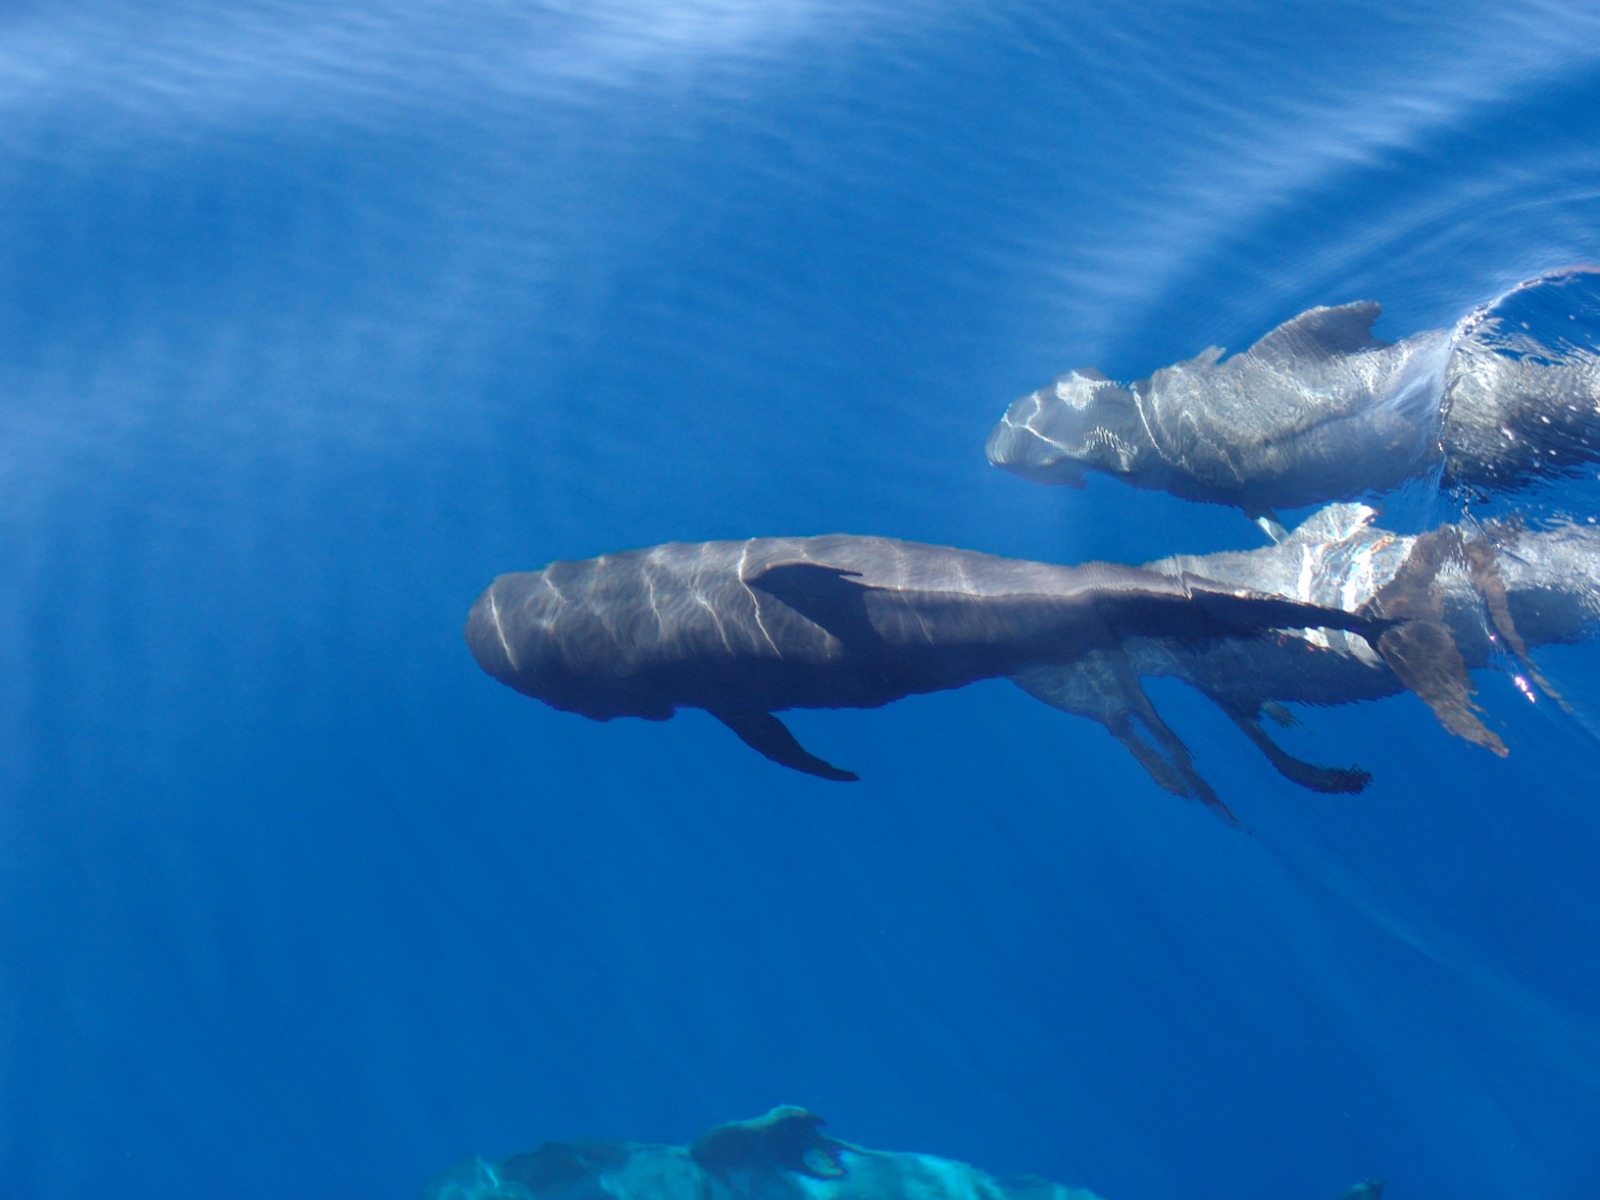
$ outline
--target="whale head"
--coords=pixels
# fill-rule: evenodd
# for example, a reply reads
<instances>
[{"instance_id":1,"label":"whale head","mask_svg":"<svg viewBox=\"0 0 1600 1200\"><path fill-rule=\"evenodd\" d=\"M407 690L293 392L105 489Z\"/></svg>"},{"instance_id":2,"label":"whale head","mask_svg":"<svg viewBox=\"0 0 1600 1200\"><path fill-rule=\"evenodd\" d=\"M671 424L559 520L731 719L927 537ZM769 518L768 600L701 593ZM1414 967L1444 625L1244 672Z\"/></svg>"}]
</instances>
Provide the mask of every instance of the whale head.
<instances>
[{"instance_id":1,"label":"whale head","mask_svg":"<svg viewBox=\"0 0 1600 1200\"><path fill-rule=\"evenodd\" d=\"M470 610L463 633L469 649L480 668L498 681L542 700L540 684L560 672L561 647L554 628L554 618L563 605L560 595L551 589L525 586L525 580L542 573L523 573L498 576L479 596Z\"/></svg>"},{"instance_id":2,"label":"whale head","mask_svg":"<svg viewBox=\"0 0 1600 1200\"><path fill-rule=\"evenodd\" d=\"M648 667L658 633L651 608L628 604L626 593L615 604L597 598L593 572L604 559L581 562L557 562L540 571L499 575L479 596L470 610L462 635L482 671L516 691L555 707L601 720L627 715L663 720L674 711L639 680L640 669Z\"/></svg>"},{"instance_id":3,"label":"whale head","mask_svg":"<svg viewBox=\"0 0 1600 1200\"><path fill-rule=\"evenodd\" d=\"M1035 482L1083 487L1087 471L1097 470L1124 477L1132 475L1154 445L1140 415L1135 392L1092 369L1079 368L1013 403L992 431L986 447L990 463Z\"/></svg>"}]
</instances>

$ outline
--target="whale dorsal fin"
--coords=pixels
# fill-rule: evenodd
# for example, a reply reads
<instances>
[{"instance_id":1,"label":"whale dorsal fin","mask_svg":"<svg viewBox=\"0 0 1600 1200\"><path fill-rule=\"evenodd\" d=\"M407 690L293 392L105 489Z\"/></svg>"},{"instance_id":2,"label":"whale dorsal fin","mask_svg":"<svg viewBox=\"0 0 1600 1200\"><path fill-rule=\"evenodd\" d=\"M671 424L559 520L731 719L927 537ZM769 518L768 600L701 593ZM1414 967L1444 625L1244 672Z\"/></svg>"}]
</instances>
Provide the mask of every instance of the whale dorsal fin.
<instances>
[{"instance_id":1,"label":"whale dorsal fin","mask_svg":"<svg viewBox=\"0 0 1600 1200\"><path fill-rule=\"evenodd\" d=\"M1283 323L1259 339L1247 353L1257 359L1279 365L1336 357L1361 351L1382 348L1392 344L1373 337L1371 327L1382 309L1378 302L1364 301L1339 306L1313 308Z\"/></svg>"},{"instance_id":2,"label":"whale dorsal fin","mask_svg":"<svg viewBox=\"0 0 1600 1200\"><path fill-rule=\"evenodd\" d=\"M1207 347L1189 359L1183 360L1164 370L1185 370L1202 371L1213 367L1224 357L1226 350L1221 346L1213 345Z\"/></svg>"},{"instance_id":3,"label":"whale dorsal fin","mask_svg":"<svg viewBox=\"0 0 1600 1200\"><path fill-rule=\"evenodd\" d=\"M838 768L807 752L780 719L771 713L759 711L713 711L712 715L728 727L746 744L774 762L807 774L834 781L857 781L860 777L852 772Z\"/></svg>"},{"instance_id":4,"label":"whale dorsal fin","mask_svg":"<svg viewBox=\"0 0 1600 1200\"><path fill-rule=\"evenodd\" d=\"M765 592L814 623L846 645L865 645L882 640L872 626L866 606L866 596L871 586L856 582L861 572L815 562L797 561L774 564L747 580L748 585Z\"/></svg>"},{"instance_id":5,"label":"whale dorsal fin","mask_svg":"<svg viewBox=\"0 0 1600 1200\"><path fill-rule=\"evenodd\" d=\"M847 1174L838 1161L838 1151L851 1148L821 1132L826 1122L816 1114L796 1106L784 1104L753 1120L720 1125L709 1131L690 1147L690 1158L711 1175L726 1177L735 1172L788 1172L820 1179L837 1179ZM743 1195L752 1190L766 1191L765 1186L752 1189L741 1186L734 1188ZM797 1190L788 1183L781 1190L786 1194Z\"/></svg>"}]
</instances>

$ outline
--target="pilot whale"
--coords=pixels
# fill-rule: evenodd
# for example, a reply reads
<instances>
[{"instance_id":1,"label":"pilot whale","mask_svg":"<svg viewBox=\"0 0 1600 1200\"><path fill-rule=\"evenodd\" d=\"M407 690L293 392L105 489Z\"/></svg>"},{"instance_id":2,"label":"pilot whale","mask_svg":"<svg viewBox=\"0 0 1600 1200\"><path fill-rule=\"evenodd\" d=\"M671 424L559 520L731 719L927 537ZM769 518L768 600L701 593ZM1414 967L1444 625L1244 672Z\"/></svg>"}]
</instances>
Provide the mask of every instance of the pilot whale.
<instances>
[{"instance_id":1,"label":"pilot whale","mask_svg":"<svg viewBox=\"0 0 1600 1200\"><path fill-rule=\"evenodd\" d=\"M589 1138L571 1142L545 1142L532 1150L498 1159L475 1157L435 1176L421 1189L420 1200L851 1200L1102 1200L1094 1192L1032 1176L999 1176L965 1163L924 1153L875 1150L834 1137L821 1116L798 1106L782 1105L757 1118L717 1125L688 1145ZM1367 1179L1342 1193L1337 1200L1380 1200L1386 1182Z\"/></svg>"},{"instance_id":2,"label":"pilot whale","mask_svg":"<svg viewBox=\"0 0 1600 1200\"><path fill-rule=\"evenodd\" d=\"M1018 673L1012 681L1053 707L1100 722L1133 754L1157 784L1170 791L1219 806L1215 792L1194 766L1189 750L1157 713L1140 682L1147 677L1178 678L1212 700L1287 780L1320 792L1359 792L1371 779L1365 770L1307 763L1282 750L1263 726L1263 718L1293 724L1285 702L1323 706L1378 699L1409 690L1420 696L1449 731L1504 756L1504 741L1481 720L1468 672L1507 660L1526 694L1555 694L1528 656L1531 646L1579 642L1600 628L1600 526L1574 523L1536 530L1509 523L1444 525L1421 535L1399 535L1375 523L1375 510L1360 504L1340 504L1318 511L1277 544L1256 550L1173 557L1146 565L1157 573L1198 573L1227 584L1388 617L1398 623L1377 638L1377 650L1340 632L1289 630L1271 639L1214 639L1203 644L1135 637L1091 652L1070 665L1040 665Z\"/></svg>"},{"instance_id":3,"label":"pilot whale","mask_svg":"<svg viewBox=\"0 0 1600 1200\"><path fill-rule=\"evenodd\" d=\"M1582 344L1547 344L1523 329L1517 311L1537 302L1563 318L1595 310L1600 268L1584 267L1549 273L1520 285L1448 329L1430 330L1391 344L1371 333L1381 307L1370 301L1311 309L1273 329L1244 352L1225 359L1217 346L1130 384L1115 382L1093 369L1077 369L1012 404L988 438L989 462L1034 481L1081 486L1088 471L1106 472L1136 486L1194 500L1236 506L1253 518L1386 490L1430 473L1480 493L1506 491L1545 477L1570 473L1600 458L1600 354Z\"/></svg>"},{"instance_id":4,"label":"pilot whale","mask_svg":"<svg viewBox=\"0 0 1600 1200\"><path fill-rule=\"evenodd\" d=\"M1210 639L1250 637L1276 628L1327 627L1375 636L1385 625L1369 616L1214 582L1202 576L1100 563L1058 566L877 537L835 535L668 544L498 576L476 600L464 636L479 666L501 683L555 707L600 720L629 716L662 721L684 706L706 710L773 762L832 781L857 777L805 751L774 713L793 708L877 707L912 694L955 688L1043 664L1068 664L1134 636L1158 637L1185 645Z\"/></svg>"}]
</instances>

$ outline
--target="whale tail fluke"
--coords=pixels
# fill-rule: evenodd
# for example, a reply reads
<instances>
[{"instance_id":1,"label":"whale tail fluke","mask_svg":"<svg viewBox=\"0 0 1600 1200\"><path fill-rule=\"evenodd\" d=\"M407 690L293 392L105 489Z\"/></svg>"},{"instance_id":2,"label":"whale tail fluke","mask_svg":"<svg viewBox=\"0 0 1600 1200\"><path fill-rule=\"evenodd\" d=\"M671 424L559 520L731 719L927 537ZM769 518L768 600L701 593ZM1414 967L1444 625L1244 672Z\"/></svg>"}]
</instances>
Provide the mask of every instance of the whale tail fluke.
<instances>
[{"instance_id":1,"label":"whale tail fluke","mask_svg":"<svg viewBox=\"0 0 1600 1200\"><path fill-rule=\"evenodd\" d=\"M1459 527L1444 526L1417 538L1399 572L1368 602L1367 609L1398 622L1376 639L1376 650L1402 683L1426 703L1443 726L1450 731L1503 757L1509 752L1502 739L1484 723L1474 699L1477 690L1468 673L1464 657L1449 626L1444 609L1444 590L1437 584L1441 570L1450 564L1468 562L1465 539Z\"/></svg>"}]
</instances>

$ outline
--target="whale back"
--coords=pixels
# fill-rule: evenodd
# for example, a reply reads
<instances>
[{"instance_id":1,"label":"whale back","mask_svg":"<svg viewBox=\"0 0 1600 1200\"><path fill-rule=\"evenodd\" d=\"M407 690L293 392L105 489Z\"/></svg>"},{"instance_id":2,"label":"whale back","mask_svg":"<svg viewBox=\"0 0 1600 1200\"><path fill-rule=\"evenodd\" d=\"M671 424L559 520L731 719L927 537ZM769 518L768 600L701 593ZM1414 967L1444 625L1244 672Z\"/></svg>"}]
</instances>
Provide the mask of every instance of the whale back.
<instances>
[{"instance_id":1,"label":"whale back","mask_svg":"<svg viewBox=\"0 0 1600 1200\"><path fill-rule=\"evenodd\" d=\"M1380 310L1374 302L1311 309L1268 333L1247 351L1223 360L1217 350L1160 370L1136 387L1150 434L1172 477L1166 489L1189 498L1233 503L1257 512L1354 497L1366 491L1391 487L1417 473L1437 452L1438 411L1450 341L1448 331L1431 331L1393 344L1374 337L1370 329Z\"/></svg>"}]
</instances>

